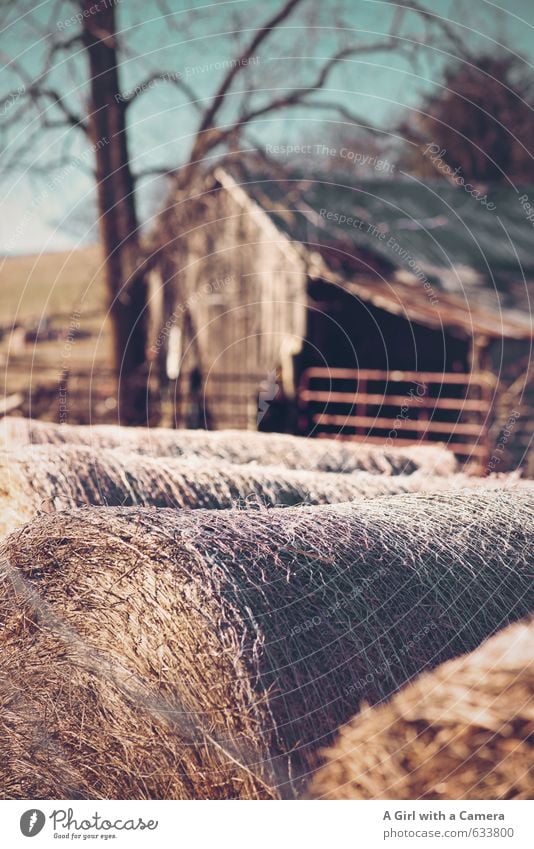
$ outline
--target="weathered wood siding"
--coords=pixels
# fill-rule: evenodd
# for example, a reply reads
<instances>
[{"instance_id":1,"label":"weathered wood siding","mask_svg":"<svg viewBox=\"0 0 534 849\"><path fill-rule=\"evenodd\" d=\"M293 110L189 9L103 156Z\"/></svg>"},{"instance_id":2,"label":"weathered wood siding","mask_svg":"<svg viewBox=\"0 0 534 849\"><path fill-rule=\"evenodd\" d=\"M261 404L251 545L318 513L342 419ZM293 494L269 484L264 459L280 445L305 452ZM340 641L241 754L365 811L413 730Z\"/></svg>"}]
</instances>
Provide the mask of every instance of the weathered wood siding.
<instances>
[{"instance_id":1,"label":"weathered wood siding","mask_svg":"<svg viewBox=\"0 0 534 849\"><path fill-rule=\"evenodd\" d=\"M269 219L227 175L220 175L223 184L184 203L176 203L167 219L167 245L159 268L164 289L162 323L154 344L154 355L163 371L172 326L181 328L180 377L170 388L176 395L177 423L191 415L189 390L193 369L199 368L205 390L206 423L213 427L256 427L258 397L262 382L274 379L288 350L297 351L304 337L306 328L307 286L304 260L296 247L276 229Z\"/></svg>"}]
</instances>

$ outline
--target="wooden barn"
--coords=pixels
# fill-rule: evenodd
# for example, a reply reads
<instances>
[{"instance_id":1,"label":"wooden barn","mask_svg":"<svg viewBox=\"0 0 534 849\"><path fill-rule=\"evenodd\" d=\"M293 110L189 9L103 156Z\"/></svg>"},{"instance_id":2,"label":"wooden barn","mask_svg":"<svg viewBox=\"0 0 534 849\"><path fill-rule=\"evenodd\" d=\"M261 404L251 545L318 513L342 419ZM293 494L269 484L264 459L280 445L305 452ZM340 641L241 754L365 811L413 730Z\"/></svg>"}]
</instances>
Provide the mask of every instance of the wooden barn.
<instances>
[{"instance_id":1,"label":"wooden barn","mask_svg":"<svg viewBox=\"0 0 534 849\"><path fill-rule=\"evenodd\" d=\"M492 210L460 188L444 183L423 184L415 179L350 181L348 176L314 179L298 174L281 178L244 174L242 167L238 175L219 168L186 200L172 196L158 229L164 245L151 279L152 359L163 387L167 422L177 426L285 430L317 436L324 434L388 444L405 444L429 440L448 443L460 459L495 472L526 461L529 438L523 424L529 399L532 328L529 294L534 280L534 233L512 189L491 192Z\"/></svg>"}]
</instances>

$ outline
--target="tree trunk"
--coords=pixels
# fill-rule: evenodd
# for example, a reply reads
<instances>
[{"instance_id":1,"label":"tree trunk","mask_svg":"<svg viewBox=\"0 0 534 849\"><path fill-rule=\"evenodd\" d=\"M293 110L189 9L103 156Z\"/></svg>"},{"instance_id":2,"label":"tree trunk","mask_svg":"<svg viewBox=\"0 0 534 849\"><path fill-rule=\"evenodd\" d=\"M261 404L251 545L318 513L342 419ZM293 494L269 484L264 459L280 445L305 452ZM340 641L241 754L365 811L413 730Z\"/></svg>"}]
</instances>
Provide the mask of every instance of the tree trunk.
<instances>
[{"instance_id":1,"label":"tree trunk","mask_svg":"<svg viewBox=\"0 0 534 849\"><path fill-rule=\"evenodd\" d=\"M100 232L105 256L105 276L108 298L109 317L112 325L114 366L118 384L118 416L121 424L141 424L147 422L147 376L146 357L147 335L147 285L145 275L138 271L141 259L133 179L130 167L126 128L125 103L121 96L118 74L114 0L106 0L97 4L92 0L79 0L83 16L83 34L89 60L91 96L90 113L90 128L95 151Z\"/></svg>"}]
</instances>

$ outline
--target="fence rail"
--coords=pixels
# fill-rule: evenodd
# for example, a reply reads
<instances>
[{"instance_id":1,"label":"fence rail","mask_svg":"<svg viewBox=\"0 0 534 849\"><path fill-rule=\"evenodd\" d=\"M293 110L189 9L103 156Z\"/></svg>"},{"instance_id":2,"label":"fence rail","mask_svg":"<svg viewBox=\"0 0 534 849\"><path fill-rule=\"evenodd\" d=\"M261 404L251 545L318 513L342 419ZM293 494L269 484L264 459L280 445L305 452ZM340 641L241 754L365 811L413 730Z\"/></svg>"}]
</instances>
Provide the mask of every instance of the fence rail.
<instances>
[{"instance_id":1,"label":"fence rail","mask_svg":"<svg viewBox=\"0 0 534 849\"><path fill-rule=\"evenodd\" d=\"M487 462L489 454L489 428L495 379L491 373L481 372L467 374L434 372L332 369L328 368L310 368L303 373L298 390L299 430L321 436L332 436L377 444L413 445L423 442L445 442L458 457L473 464L481 469Z\"/></svg>"}]
</instances>

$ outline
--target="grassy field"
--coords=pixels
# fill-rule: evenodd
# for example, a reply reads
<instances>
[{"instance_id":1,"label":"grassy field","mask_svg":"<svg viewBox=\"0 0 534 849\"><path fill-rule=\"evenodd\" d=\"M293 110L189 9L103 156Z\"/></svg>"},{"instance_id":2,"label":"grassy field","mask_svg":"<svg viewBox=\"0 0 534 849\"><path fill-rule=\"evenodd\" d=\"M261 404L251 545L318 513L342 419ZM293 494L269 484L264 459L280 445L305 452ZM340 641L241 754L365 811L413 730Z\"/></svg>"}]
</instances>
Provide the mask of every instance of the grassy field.
<instances>
[{"instance_id":1,"label":"grassy field","mask_svg":"<svg viewBox=\"0 0 534 849\"><path fill-rule=\"evenodd\" d=\"M15 321L38 320L42 315L72 312L81 306L83 312L103 311L105 298L100 249L95 245L75 251L2 258L0 266L0 323L4 326Z\"/></svg>"},{"instance_id":2,"label":"grassy field","mask_svg":"<svg viewBox=\"0 0 534 849\"><path fill-rule=\"evenodd\" d=\"M82 399L92 392L105 397L113 391L108 379L101 378L102 370L110 367L110 334L106 317L104 284L99 246L91 246L77 251L3 258L0 264L0 326L3 331L0 341L0 372L3 384L0 395L18 393L25 397L23 413L57 420L59 375L65 370L69 371L70 412L74 421L85 420L88 414L79 415L78 409ZM24 330L11 330L16 324L27 330L36 329L43 318L48 318L56 338L45 341L24 341ZM82 404L99 416L97 399L88 400Z\"/></svg>"}]
</instances>

